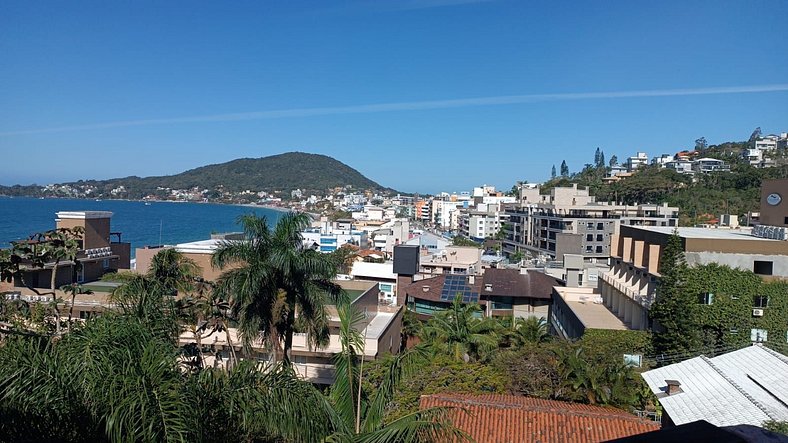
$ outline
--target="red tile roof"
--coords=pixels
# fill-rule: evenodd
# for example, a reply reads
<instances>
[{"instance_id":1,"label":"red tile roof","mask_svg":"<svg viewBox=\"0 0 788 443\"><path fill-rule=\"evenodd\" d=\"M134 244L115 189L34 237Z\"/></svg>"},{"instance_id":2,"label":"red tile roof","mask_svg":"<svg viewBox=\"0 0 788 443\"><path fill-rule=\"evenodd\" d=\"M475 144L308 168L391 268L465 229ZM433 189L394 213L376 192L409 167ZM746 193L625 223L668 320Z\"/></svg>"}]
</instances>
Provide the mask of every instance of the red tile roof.
<instances>
[{"instance_id":1,"label":"red tile roof","mask_svg":"<svg viewBox=\"0 0 788 443\"><path fill-rule=\"evenodd\" d=\"M441 407L456 407L449 414L455 425L468 434L478 443L507 443L534 442L551 443L598 442L652 431L661 428L658 423L639 418L624 411L609 408L518 396L494 394L483 395L436 394L422 396L420 400L420 408Z\"/></svg>"}]
</instances>

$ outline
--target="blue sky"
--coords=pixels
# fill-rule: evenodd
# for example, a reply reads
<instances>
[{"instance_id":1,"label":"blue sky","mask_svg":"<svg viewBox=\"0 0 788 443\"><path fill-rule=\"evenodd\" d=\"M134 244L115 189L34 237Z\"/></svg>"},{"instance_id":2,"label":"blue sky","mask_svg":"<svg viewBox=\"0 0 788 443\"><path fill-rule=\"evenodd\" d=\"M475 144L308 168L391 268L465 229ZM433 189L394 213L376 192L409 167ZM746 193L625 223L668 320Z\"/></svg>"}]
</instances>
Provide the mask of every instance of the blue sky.
<instances>
[{"instance_id":1,"label":"blue sky","mask_svg":"<svg viewBox=\"0 0 788 443\"><path fill-rule=\"evenodd\" d=\"M542 181L549 176L551 166L565 159L573 172L592 160L596 146L621 158L640 150L652 156L692 146L695 139L704 135L711 143L746 139L757 125L767 133L788 131L788 26L788 1L571 2L567 1L462 0L231 2L167 1L163 2L46 2L4 1L0 7L0 184L47 183L81 179L171 174L202 165L244 157L259 157L295 150L331 155L384 185L407 191L460 191L486 182L507 189L517 180Z\"/></svg>"}]
</instances>

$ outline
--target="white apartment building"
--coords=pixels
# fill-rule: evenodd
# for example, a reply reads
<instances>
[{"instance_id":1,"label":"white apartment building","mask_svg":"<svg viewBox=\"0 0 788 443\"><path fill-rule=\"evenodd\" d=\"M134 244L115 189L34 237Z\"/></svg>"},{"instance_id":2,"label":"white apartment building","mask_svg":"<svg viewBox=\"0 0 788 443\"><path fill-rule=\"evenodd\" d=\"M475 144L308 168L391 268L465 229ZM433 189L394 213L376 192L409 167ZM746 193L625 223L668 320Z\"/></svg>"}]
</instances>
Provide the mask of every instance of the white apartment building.
<instances>
[{"instance_id":1,"label":"white apartment building","mask_svg":"<svg viewBox=\"0 0 788 443\"><path fill-rule=\"evenodd\" d=\"M323 216L318 226L311 227L302 232L303 241L305 246L314 248L319 251L325 253L329 253L334 251L345 244L349 244L357 246L362 249L367 249L369 246L368 233L358 229L352 224L352 220L340 220L333 223Z\"/></svg>"},{"instance_id":2,"label":"white apartment building","mask_svg":"<svg viewBox=\"0 0 788 443\"><path fill-rule=\"evenodd\" d=\"M649 161L647 153L643 152L637 152L635 156L629 157L626 162L627 171L632 172L641 166L647 165Z\"/></svg>"},{"instance_id":3,"label":"white apartment building","mask_svg":"<svg viewBox=\"0 0 788 443\"><path fill-rule=\"evenodd\" d=\"M652 158L651 163L653 165L658 165L661 167L665 167L666 164L674 160L674 156L669 154L660 154L662 155Z\"/></svg>"}]
</instances>

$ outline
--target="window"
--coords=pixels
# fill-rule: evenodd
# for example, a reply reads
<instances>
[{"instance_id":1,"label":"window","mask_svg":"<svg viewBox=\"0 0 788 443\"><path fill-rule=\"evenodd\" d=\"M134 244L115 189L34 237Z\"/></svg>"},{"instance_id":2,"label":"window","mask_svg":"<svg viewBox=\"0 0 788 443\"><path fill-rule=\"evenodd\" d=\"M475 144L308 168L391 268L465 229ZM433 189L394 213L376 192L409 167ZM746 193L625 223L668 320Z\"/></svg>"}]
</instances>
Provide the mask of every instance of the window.
<instances>
[{"instance_id":1,"label":"window","mask_svg":"<svg viewBox=\"0 0 788 443\"><path fill-rule=\"evenodd\" d=\"M589 245L587 246L586 247L586 252L590 253L593 252L593 246Z\"/></svg>"},{"instance_id":2,"label":"window","mask_svg":"<svg viewBox=\"0 0 788 443\"><path fill-rule=\"evenodd\" d=\"M604 230L604 224L602 223L597 223L597 228L595 229L600 230Z\"/></svg>"},{"instance_id":3,"label":"window","mask_svg":"<svg viewBox=\"0 0 788 443\"><path fill-rule=\"evenodd\" d=\"M785 217L784 220L784 224L787 225L788 225L788 217Z\"/></svg>"},{"instance_id":4,"label":"window","mask_svg":"<svg viewBox=\"0 0 788 443\"><path fill-rule=\"evenodd\" d=\"M702 304L707 305L711 305L713 304L714 294L709 292L705 292L700 294L699 295L699 302Z\"/></svg>"},{"instance_id":5,"label":"window","mask_svg":"<svg viewBox=\"0 0 788 443\"><path fill-rule=\"evenodd\" d=\"M586 237L586 241L593 241L593 234L587 234Z\"/></svg>"},{"instance_id":6,"label":"window","mask_svg":"<svg viewBox=\"0 0 788 443\"><path fill-rule=\"evenodd\" d=\"M587 229L592 230L594 229L594 223L587 223Z\"/></svg>"},{"instance_id":7,"label":"window","mask_svg":"<svg viewBox=\"0 0 788 443\"><path fill-rule=\"evenodd\" d=\"M753 307L756 308L767 308L768 306L769 298L768 296L764 296L758 295L760 296L755 296L753 300Z\"/></svg>"},{"instance_id":8,"label":"window","mask_svg":"<svg viewBox=\"0 0 788 443\"><path fill-rule=\"evenodd\" d=\"M597 247L596 245L596 253L602 253L603 251L603 246L598 245Z\"/></svg>"},{"instance_id":9,"label":"window","mask_svg":"<svg viewBox=\"0 0 788 443\"><path fill-rule=\"evenodd\" d=\"M602 234L597 234L596 239L596 241L603 241L604 239L604 235Z\"/></svg>"},{"instance_id":10,"label":"window","mask_svg":"<svg viewBox=\"0 0 788 443\"><path fill-rule=\"evenodd\" d=\"M772 275L773 271L773 261L759 261L755 260L754 263L754 268L753 273L760 275Z\"/></svg>"},{"instance_id":11,"label":"window","mask_svg":"<svg viewBox=\"0 0 788 443\"><path fill-rule=\"evenodd\" d=\"M102 263L103 269L108 269L109 267L109 259L104 259Z\"/></svg>"},{"instance_id":12,"label":"window","mask_svg":"<svg viewBox=\"0 0 788 443\"><path fill-rule=\"evenodd\" d=\"M579 273L578 276L578 286L582 286L583 284L583 273Z\"/></svg>"},{"instance_id":13,"label":"window","mask_svg":"<svg viewBox=\"0 0 788 443\"><path fill-rule=\"evenodd\" d=\"M754 328L752 329L751 330L751 341L756 342L766 342L768 338L768 331L764 329L758 329Z\"/></svg>"}]
</instances>

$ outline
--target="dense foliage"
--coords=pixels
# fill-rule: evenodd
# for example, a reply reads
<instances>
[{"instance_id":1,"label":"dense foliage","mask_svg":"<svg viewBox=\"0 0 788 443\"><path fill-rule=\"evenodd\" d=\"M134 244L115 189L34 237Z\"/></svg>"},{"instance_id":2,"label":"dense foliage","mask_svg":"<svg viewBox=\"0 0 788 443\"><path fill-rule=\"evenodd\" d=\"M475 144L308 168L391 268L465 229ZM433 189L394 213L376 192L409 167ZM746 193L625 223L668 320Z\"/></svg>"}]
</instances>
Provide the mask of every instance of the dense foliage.
<instances>
[{"instance_id":1,"label":"dense foliage","mask_svg":"<svg viewBox=\"0 0 788 443\"><path fill-rule=\"evenodd\" d=\"M554 187L576 184L587 187L599 201L616 201L629 204L648 203L666 203L680 208L680 224L684 226L707 222L721 214L745 215L748 211L757 211L759 207L761 180L788 177L788 160L780 158L775 167L757 169L743 161L740 156L742 150L748 143L727 143L705 147L699 151L698 156L721 159L731 164L731 171L696 175L696 181L689 176L651 165L640 167L632 176L609 184L603 180L610 168L600 164L588 164L578 173L558 176L545 183L542 189L548 190Z\"/></svg>"},{"instance_id":2,"label":"dense foliage","mask_svg":"<svg viewBox=\"0 0 788 443\"><path fill-rule=\"evenodd\" d=\"M127 190L118 198L141 198L147 195L158 195L163 188L176 189L190 189L194 188L235 192L241 192L247 190L272 192L298 189L312 191L323 191L337 187L351 186L354 191L369 189L386 189L347 165L328 156L298 152L291 152L268 157L236 159L225 163L204 166L171 176L143 177L134 176L105 180L90 180L77 182L72 184L89 184L97 187L100 191L95 196L111 197L110 190L123 186ZM0 186L0 195L27 196L40 196L42 189L36 186L20 186L8 187Z\"/></svg>"},{"instance_id":3,"label":"dense foliage","mask_svg":"<svg viewBox=\"0 0 788 443\"><path fill-rule=\"evenodd\" d=\"M660 261L661 278L657 290L657 298L650 310L651 319L655 320L654 348L658 356L666 356L666 363L701 353L713 355L746 345L753 339L753 330L768 334L760 340L782 342L784 337L788 336L788 283L778 280L766 281L751 271L731 268L727 266L715 264L687 266L681 252L681 239L676 235L672 235ZM762 308L763 315L758 317L752 315L752 308Z\"/></svg>"}]
</instances>

